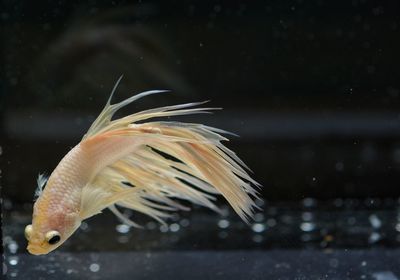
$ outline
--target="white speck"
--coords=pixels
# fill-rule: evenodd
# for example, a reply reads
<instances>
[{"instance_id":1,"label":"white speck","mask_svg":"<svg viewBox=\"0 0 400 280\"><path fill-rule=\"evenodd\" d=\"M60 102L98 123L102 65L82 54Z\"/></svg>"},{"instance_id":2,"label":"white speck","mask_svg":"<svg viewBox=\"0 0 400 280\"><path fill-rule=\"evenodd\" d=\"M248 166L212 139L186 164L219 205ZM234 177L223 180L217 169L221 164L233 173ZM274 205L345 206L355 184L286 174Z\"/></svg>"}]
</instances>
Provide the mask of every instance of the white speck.
<instances>
[{"instance_id":1,"label":"white speck","mask_svg":"<svg viewBox=\"0 0 400 280\"><path fill-rule=\"evenodd\" d=\"M96 263L92 263L89 268L90 270L90 271L94 272L98 272L100 269L100 265Z\"/></svg>"},{"instance_id":2,"label":"white speck","mask_svg":"<svg viewBox=\"0 0 400 280\"><path fill-rule=\"evenodd\" d=\"M315 227L316 227L314 223L308 222L303 222L302 224L301 222L300 228L302 231L309 232L315 229Z\"/></svg>"},{"instance_id":3,"label":"white speck","mask_svg":"<svg viewBox=\"0 0 400 280\"><path fill-rule=\"evenodd\" d=\"M317 180L316 177L313 177L312 180L313 181L315 182Z\"/></svg>"},{"instance_id":4,"label":"white speck","mask_svg":"<svg viewBox=\"0 0 400 280\"><path fill-rule=\"evenodd\" d=\"M221 228L225 228L229 227L229 223L230 224L228 220L224 219L223 219L218 222L218 226Z\"/></svg>"},{"instance_id":5,"label":"white speck","mask_svg":"<svg viewBox=\"0 0 400 280\"><path fill-rule=\"evenodd\" d=\"M366 266L367 264L367 262L366 261L362 261L361 266Z\"/></svg>"},{"instance_id":6,"label":"white speck","mask_svg":"<svg viewBox=\"0 0 400 280\"><path fill-rule=\"evenodd\" d=\"M265 231L266 228L264 224L258 223L252 225L252 230L255 232L259 233Z\"/></svg>"},{"instance_id":7,"label":"white speck","mask_svg":"<svg viewBox=\"0 0 400 280\"><path fill-rule=\"evenodd\" d=\"M172 224L171 224L169 228L171 232L175 232L179 231L180 227L179 224L175 223L174 223Z\"/></svg>"},{"instance_id":8,"label":"white speck","mask_svg":"<svg viewBox=\"0 0 400 280\"><path fill-rule=\"evenodd\" d=\"M203 43L200 42L199 45L201 47L203 47Z\"/></svg>"},{"instance_id":9,"label":"white speck","mask_svg":"<svg viewBox=\"0 0 400 280\"><path fill-rule=\"evenodd\" d=\"M128 233L130 229L130 227L128 225L124 224L120 224L116 226L116 230L120 233Z\"/></svg>"}]
</instances>

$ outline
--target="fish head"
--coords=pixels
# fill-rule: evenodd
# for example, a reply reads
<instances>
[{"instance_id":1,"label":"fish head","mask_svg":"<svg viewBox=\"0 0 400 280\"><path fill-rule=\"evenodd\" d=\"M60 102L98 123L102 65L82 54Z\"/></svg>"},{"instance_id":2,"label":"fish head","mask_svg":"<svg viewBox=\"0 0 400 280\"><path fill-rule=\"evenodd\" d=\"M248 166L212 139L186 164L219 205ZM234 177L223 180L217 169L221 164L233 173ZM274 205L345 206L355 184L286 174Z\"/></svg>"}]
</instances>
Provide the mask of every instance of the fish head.
<instances>
[{"instance_id":1,"label":"fish head","mask_svg":"<svg viewBox=\"0 0 400 280\"><path fill-rule=\"evenodd\" d=\"M81 221L78 213L71 213L60 211L49 212L45 215L38 209L34 207L34 211L32 224L25 226L25 236L28 241L27 249L31 254L38 255L46 254L54 250L66 241L76 230L80 225Z\"/></svg>"}]
</instances>

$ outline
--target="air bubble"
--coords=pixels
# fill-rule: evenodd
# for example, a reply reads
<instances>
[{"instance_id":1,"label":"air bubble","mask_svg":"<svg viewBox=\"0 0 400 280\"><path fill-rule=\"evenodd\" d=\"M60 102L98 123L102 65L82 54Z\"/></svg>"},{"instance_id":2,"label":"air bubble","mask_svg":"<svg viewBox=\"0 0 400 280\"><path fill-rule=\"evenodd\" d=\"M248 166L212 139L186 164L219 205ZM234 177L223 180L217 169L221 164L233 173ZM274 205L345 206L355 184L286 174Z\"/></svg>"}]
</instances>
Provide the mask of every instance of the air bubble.
<instances>
[{"instance_id":1,"label":"air bubble","mask_svg":"<svg viewBox=\"0 0 400 280\"><path fill-rule=\"evenodd\" d=\"M100 269L100 265L96 263L92 263L89 268L90 270L90 271L94 272L98 272Z\"/></svg>"},{"instance_id":2,"label":"air bubble","mask_svg":"<svg viewBox=\"0 0 400 280\"><path fill-rule=\"evenodd\" d=\"M314 230L316 226L315 225L314 223L308 222L303 222L302 224L301 222L300 228L302 231L309 232Z\"/></svg>"},{"instance_id":3,"label":"air bubble","mask_svg":"<svg viewBox=\"0 0 400 280\"><path fill-rule=\"evenodd\" d=\"M229 222L228 220L224 219L223 219L218 222L218 226L221 228L228 228L230 223Z\"/></svg>"},{"instance_id":4,"label":"air bubble","mask_svg":"<svg viewBox=\"0 0 400 280\"><path fill-rule=\"evenodd\" d=\"M9 264L13 266L17 265L19 260L18 256L12 256L10 257L9 258Z\"/></svg>"},{"instance_id":5,"label":"air bubble","mask_svg":"<svg viewBox=\"0 0 400 280\"><path fill-rule=\"evenodd\" d=\"M252 230L255 232L259 233L265 231L266 228L264 224L258 223L254 224L253 223Z\"/></svg>"},{"instance_id":6,"label":"air bubble","mask_svg":"<svg viewBox=\"0 0 400 280\"><path fill-rule=\"evenodd\" d=\"M120 224L116 226L117 233L118 232L124 234L128 233L130 229L130 226L129 226L125 224Z\"/></svg>"},{"instance_id":7,"label":"air bubble","mask_svg":"<svg viewBox=\"0 0 400 280\"><path fill-rule=\"evenodd\" d=\"M188 219L183 219L180 221L180 225L183 227L185 227L189 226L190 223Z\"/></svg>"},{"instance_id":8,"label":"air bubble","mask_svg":"<svg viewBox=\"0 0 400 280\"><path fill-rule=\"evenodd\" d=\"M169 228L171 232L175 232L179 231L180 227L180 225L176 223L172 223L174 224L171 224Z\"/></svg>"}]
</instances>

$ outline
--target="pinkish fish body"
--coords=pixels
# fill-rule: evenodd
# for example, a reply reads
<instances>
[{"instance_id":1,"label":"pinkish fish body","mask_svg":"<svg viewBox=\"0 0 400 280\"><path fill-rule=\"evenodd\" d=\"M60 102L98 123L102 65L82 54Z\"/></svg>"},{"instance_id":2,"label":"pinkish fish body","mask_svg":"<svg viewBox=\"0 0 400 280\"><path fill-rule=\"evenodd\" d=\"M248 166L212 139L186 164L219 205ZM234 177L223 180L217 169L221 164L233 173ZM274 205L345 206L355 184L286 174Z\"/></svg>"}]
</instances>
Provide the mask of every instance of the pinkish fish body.
<instances>
[{"instance_id":1,"label":"pinkish fish body","mask_svg":"<svg viewBox=\"0 0 400 280\"><path fill-rule=\"evenodd\" d=\"M138 124L136 122L158 117L164 117L206 112L214 108L190 108L203 103L193 103L157 108L137 113L115 120L111 120L114 113L119 109L140 98L161 91L149 91L137 95L114 105L110 104L110 98L106 106L79 144L74 147L60 162L47 181L39 176L39 196L34 205L32 224L26 227L25 234L29 242L27 250L35 255L46 254L59 246L72 235L84 220L108 208L123 222L131 226L139 226L119 212L116 206L125 207L148 215L162 223L164 219L170 216L171 211L188 210L175 199L181 199L219 211L213 202L215 194L221 194L225 197L240 217L246 221L252 214L255 206L253 198L258 195L250 183L260 186L244 170L245 165L235 154L220 142L227 139L219 134L225 131L199 124L191 124L175 122L149 122ZM160 151L180 160L176 162L161 155ZM113 94L121 78L113 88ZM45 183L47 187L42 191Z\"/></svg>"}]
</instances>

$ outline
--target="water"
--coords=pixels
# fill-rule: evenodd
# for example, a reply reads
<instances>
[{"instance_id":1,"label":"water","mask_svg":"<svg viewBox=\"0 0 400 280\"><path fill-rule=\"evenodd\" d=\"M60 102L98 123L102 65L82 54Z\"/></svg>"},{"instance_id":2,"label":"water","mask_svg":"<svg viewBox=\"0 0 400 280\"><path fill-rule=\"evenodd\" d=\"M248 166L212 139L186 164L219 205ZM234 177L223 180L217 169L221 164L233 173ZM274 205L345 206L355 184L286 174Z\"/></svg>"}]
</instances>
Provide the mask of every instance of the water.
<instances>
[{"instance_id":1,"label":"water","mask_svg":"<svg viewBox=\"0 0 400 280\"><path fill-rule=\"evenodd\" d=\"M26 0L4 2L0 11L2 44L1 48L0 125L1 188L4 219L3 240L5 255L3 268L9 279L338 279L399 280L400 214L399 186L400 178L400 83L397 72L400 43L398 38L400 26L398 1L355 0L351 1L302 0L290 1L171 1L149 0L125 1L48 1L42 5ZM144 229L136 229L123 224L107 211L83 222L77 232L55 252L45 256L28 256L23 230L31 221L33 196L38 172L50 174L62 157L79 142L105 103L116 80L122 73L125 78L112 99L117 102L143 91L155 89L170 89L168 93L141 99L123 110L116 117L162 106L208 100L207 106L225 108L214 113L163 119L206 124L239 134L225 143L252 169L254 179L263 185L254 204L262 209L249 224L242 222L222 198L217 203L222 215L188 204L192 211L175 213L162 225L136 212L123 210L123 214L142 225ZM206 159L201 164L208 168Z\"/></svg>"},{"instance_id":2,"label":"water","mask_svg":"<svg viewBox=\"0 0 400 280\"><path fill-rule=\"evenodd\" d=\"M364 248L383 247L392 248L400 246L399 222L398 221L400 204L382 203L379 206L352 201L351 205L361 205L356 208L349 208L348 203L339 203L335 200L321 202L313 201L313 208L303 202L297 203L267 203L268 207L263 212L256 215L256 220L250 225L246 225L230 210L225 210L226 217L222 218L216 214L203 209L198 209L192 212L181 213L178 220L174 217L167 221L167 225L161 225L144 217L142 223L146 225L144 229L138 229L122 224L108 211L87 220L82 224L80 229L59 250L76 252L98 250L127 251L148 249L167 250L171 248L175 250L189 250L193 248L226 250L288 248L308 248L313 247L317 249L332 248ZM6 253L10 255L25 253L26 242L23 234L24 226L30 222L31 216L29 208L6 202L11 204L10 209L4 214L4 241Z\"/></svg>"}]
</instances>

